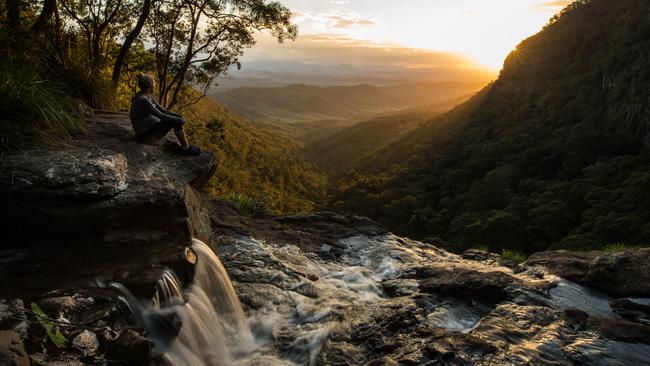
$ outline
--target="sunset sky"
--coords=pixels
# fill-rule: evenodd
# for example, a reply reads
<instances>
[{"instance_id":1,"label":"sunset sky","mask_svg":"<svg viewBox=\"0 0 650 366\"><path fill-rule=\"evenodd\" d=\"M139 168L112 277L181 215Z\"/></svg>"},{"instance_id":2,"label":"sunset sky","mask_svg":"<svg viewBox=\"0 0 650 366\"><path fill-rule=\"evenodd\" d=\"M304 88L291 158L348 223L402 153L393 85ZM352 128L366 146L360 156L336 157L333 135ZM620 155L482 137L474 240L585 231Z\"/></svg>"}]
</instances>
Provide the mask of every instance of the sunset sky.
<instances>
[{"instance_id":1,"label":"sunset sky","mask_svg":"<svg viewBox=\"0 0 650 366\"><path fill-rule=\"evenodd\" d=\"M295 22L301 27L298 41L279 45L267 36L260 35L258 45L247 51L243 61L258 66L268 64L295 63L325 65L343 64L362 67L437 68L485 68L495 71L499 70L506 55L523 39L538 32L552 17L571 1L517 0L281 0L295 13Z\"/></svg>"}]
</instances>

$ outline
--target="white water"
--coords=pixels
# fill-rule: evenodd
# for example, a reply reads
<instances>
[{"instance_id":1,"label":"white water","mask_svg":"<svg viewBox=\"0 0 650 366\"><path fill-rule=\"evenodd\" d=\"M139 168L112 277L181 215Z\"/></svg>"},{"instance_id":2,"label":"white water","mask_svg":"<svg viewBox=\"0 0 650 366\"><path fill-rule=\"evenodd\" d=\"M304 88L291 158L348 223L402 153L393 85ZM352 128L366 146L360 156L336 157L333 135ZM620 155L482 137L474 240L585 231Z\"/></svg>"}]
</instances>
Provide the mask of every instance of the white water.
<instances>
[{"instance_id":1,"label":"white water","mask_svg":"<svg viewBox=\"0 0 650 366\"><path fill-rule=\"evenodd\" d=\"M381 237L354 237L341 241L345 251L339 259L326 261L313 254L303 253L298 247L290 245L279 246L245 237L220 247L221 254L237 259L238 255L247 257L236 268L251 274L255 284L245 292L259 302L246 316L228 275L218 257L206 244L195 240L192 248L198 256L193 284L183 291L173 271L166 271L159 281L153 301L143 306L119 285L114 285L123 291L125 301L140 324L148 330L156 344L156 348L172 366L250 366L254 365L277 366L315 365L332 332L349 330L345 321L349 311L362 311L364 307L386 300L381 280L389 279L422 263L457 261L458 257L413 244L391 235ZM427 318L430 325L456 331L471 332L489 310L483 305L460 300L432 298ZM551 294L550 305L555 308L578 307L599 315L610 315L606 299L584 288L568 282L562 282ZM621 358L618 347L624 347L620 343L596 339L573 346L585 353L600 353L607 349ZM172 327L161 318L174 325L174 315L180 319L182 326L177 336L170 331ZM313 289L314 295L300 289Z\"/></svg>"},{"instance_id":2,"label":"white water","mask_svg":"<svg viewBox=\"0 0 650 366\"><path fill-rule=\"evenodd\" d=\"M165 352L165 356L172 365L183 366L222 366L233 365L240 354L250 353L255 347L254 340L246 322L244 312L226 271L219 259L207 245L195 239L192 248L198 256L195 271L194 283L181 295L177 283L171 286L163 286L164 290L170 287L177 291L165 300L173 304L172 309L180 318L183 324L180 333ZM160 311L170 311L163 306Z\"/></svg>"},{"instance_id":3,"label":"white water","mask_svg":"<svg viewBox=\"0 0 650 366\"><path fill-rule=\"evenodd\" d=\"M223 266L212 250L204 243L194 239L192 248L198 257L195 270L195 281L183 292L178 279L172 271L165 271L159 280L154 298L150 304L141 304L120 284L111 284L122 291L124 295L123 299L140 325L145 327L151 335L156 345L154 351L162 353L164 358L173 366L226 366L238 364L242 355L250 354L256 347L237 295ZM169 327L163 319L169 319L172 324L177 317L182 323L178 335L169 334Z\"/></svg>"}]
</instances>

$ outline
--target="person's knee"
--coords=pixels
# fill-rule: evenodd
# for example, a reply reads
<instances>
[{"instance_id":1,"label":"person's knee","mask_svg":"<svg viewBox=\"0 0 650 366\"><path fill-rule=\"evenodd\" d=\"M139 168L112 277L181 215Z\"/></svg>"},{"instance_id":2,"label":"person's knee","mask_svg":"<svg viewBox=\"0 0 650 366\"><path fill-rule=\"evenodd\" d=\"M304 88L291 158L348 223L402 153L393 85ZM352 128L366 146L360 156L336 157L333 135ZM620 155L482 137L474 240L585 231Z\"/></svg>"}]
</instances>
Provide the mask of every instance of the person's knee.
<instances>
[{"instance_id":1,"label":"person's knee","mask_svg":"<svg viewBox=\"0 0 650 366\"><path fill-rule=\"evenodd\" d=\"M175 124L174 129L176 132L182 131L184 128L185 123L185 119L184 118L180 118Z\"/></svg>"}]
</instances>

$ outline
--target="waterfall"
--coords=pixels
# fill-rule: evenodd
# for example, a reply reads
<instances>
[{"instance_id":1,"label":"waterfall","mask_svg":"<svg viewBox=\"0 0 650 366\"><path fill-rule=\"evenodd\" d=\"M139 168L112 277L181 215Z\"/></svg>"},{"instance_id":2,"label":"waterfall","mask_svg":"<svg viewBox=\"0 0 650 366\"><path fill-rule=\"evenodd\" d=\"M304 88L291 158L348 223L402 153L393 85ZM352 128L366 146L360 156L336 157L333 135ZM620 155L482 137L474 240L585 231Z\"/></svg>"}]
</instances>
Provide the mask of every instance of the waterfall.
<instances>
[{"instance_id":1,"label":"waterfall","mask_svg":"<svg viewBox=\"0 0 650 366\"><path fill-rule=\"evenodd\" d=\"M160 352L172 366L227 366L235 364L242 355L250 354L255 348L255 343L240 302L223 265L208 245L195 239L192 248L198 257L195 269L194 282L184 291L174 271L166 270L158 281L154 297L150 303L143 304L136 300L125 287L119 284L110 285L122 291L122 299L127 305L139 326L145 327L156 344L155 352Z\"/></svg>"}]
</instances>

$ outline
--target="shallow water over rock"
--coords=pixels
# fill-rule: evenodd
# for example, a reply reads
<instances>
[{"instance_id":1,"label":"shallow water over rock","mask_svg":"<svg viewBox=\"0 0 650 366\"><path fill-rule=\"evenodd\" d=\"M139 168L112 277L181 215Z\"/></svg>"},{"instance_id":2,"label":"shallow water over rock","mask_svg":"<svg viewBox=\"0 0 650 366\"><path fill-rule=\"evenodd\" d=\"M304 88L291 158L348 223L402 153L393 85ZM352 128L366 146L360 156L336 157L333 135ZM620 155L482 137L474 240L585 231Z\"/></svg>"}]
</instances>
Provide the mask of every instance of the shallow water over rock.
<instances>
[{"instance_id":1,"label":"shallow water over rock","mask_svg":"<svg viewBox=\"0 0 650 366\"><path fill-rule=\"evenodd\" d=\"M306 252L294 245L272 243L244 236L227 235L218 238L217 250L226 267L208 246L198 241L192 246L198 257L194 283L182 292L171 271L161 278L153 303L129 305L156 341L156 348L171 365L270 365L370 364L533 365L639 365L650 360L650 346L637 338L645 334L645 325L635 324L636 338L618 334L616 329L630 326L611 310L607 296L580 285L548 275L543 278L533 271L516 274L494 262L469 261L431 246L389 235L355 236L340 240L341 254L337 259L322 251ZM445 278L464 278L465 282L448 285ZM439 294L426 288L432 284L445 292ZM501 293L496 297L484 295L487 290ZM634 299L641 304L648 299Z\"/></svg>"}]
</instances>

